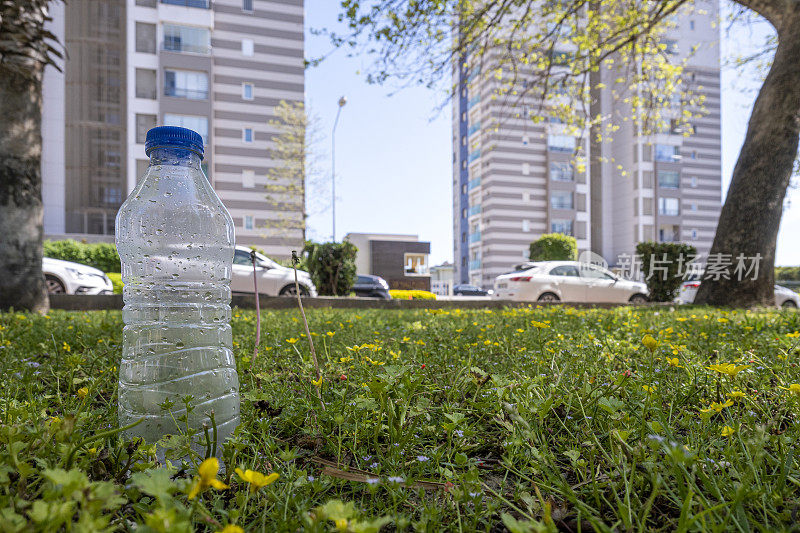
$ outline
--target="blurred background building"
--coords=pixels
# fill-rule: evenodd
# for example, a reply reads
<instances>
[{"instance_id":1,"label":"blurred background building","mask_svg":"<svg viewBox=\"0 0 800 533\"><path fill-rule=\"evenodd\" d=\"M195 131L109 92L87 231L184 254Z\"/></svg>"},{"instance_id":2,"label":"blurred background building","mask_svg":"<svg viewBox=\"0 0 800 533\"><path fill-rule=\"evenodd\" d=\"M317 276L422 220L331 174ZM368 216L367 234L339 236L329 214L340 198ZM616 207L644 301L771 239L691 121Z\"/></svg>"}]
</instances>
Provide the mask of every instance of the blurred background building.
<instances>
[{"instance_id":1,"label":"blurred background building","mask_svg":"<svg viewBox=\"0 0 800 533\"><path fill-rule=\"evenodd\" d=\"M45 74L43 96L43 151L42 162L45 235L49 238L113 239L116 212L149 164L143 148L147 130L157 125L178 125L201 133L205 143L204 167L213 186L235 220L237 244L256 245L275 258L287 257L304 242L304 202L302 185L288 189L297 197L267 200L267 171L279 163L269 158L270 141L277 131L269 122L275 119L273 109L281 101L304 102L304 0L71 0L65 4L53 2L51 31L66 45L67 58L62 73L48 67Z\"/></svg>"},{"instance_id":2,"label":"blurred background building","mask_svg":"<svg viewBox=\"0 0 800 533\"><path fill-rule=\"evenodd\" d=\"M478 58L465 57L454 69L459 92L453 103L453 191L455 282L491 287L496 276L528 258L529 244L543 234L554 232L575 236L579 251L590 250L599 254L613 267L622 254L634 254L636 243L648 240L688 242L706 255L712 243L721 206L720 61L717 1L698 0L694 10L675 17L675 27L664 36L667 52L675 63L687 59L683 83L705 97L703 118L692 120L690 137L677 128L669 128L655 135L644 136L635 131L630 120L623 122L621 117L633 115L625 102L612 96L613 73L603 72L606 88L594 90L592 115L612 116L621 129L613 134L613 140L590 146L588 133L576 137L553 116L534 124L528 109L537 109L538 102L521 99L510 106L507 98L495 98L500 82L492 76L481 76ZM577 149L587 155L585 171L579 172L571 162ZM666 115L680 113L681 102L675 100ZM607 162L592 167L587 160L603 156ZM482 68L491 71L491 53ZM568 51L555 50L554 55L568 57Z\"/></svg>"}]
</instances>

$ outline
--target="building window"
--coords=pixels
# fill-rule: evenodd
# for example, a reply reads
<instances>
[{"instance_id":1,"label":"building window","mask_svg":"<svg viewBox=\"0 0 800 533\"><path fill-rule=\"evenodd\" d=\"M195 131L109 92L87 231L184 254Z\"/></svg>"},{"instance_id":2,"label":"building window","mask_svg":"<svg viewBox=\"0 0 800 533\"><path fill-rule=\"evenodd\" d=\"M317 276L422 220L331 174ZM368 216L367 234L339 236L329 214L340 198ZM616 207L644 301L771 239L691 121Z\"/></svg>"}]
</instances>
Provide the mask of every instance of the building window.
<instances>
[{"instance_id":1,"label":"building window","mask_svg":"<svg viewBox=\"0 0 800 533\"><path fill-rule=\"evenodd\" d=\"M204 100L208 98L208 76L206 72L175 70L167 69L164 73L164 95L173 97L190 99L195 100Z\"/></svg>"},{"instance_id":2,"label":"building window","mask_svg":"<svg viewBox=\"0 0 800 533\"><path fill-rule=\"evenodd\" d=\"M156 70L136 68L135 72L136 80L136 97L154 100L157 99Z\"/></svg>"},{"instance_id":3,"label":"building window","mask_svg":"<svg viewBox=\"0 0 800 533\"><path fill-rule=\"evenodd\" d=\"M696 229L692 229L691 232L691 238L692 240L696 240L698 234Z\"/></svg>"},{"instance_id":4,"label":"building window","mask_svg":"<svg viewBox=\"0 0 800 533\"><path fill-rule=\"evenodd\" d=\"M551 151L569 153L574 153L576 146L576 138L572 136L558 135L548 135L548 149Z\"/></svg>"},{"instance_id":5,"label":"building window","mask_svg":"<svg viewBox=\"0 0 800 533\"><path fill-rule=\"evenodd\" d=\"M254 11L253 0L243 0L242 5L242 10L245 12L251 13Z\"/></svg>"},{"instance_id":6,"label":"building window","mask_svg":"<svg viewBox=\"0 0 800 533\"><path fill-rule=\"evenodd\" d=\"M690 179L690 184L692 188L696 188L698 184L697 178L696 176L692 176Z\"/></svg>"},{"instance_id":7,"label":"building window","mask_svg":"<svg viewBox=\"0 0 800 533\"><path fill-rule=\"evenodd\" d=\"M554 191L551 195L551 207L554 209L573 209L573 196L572 192L568 191Z\"/></svg>"},{"instance_id":8,"label":"building window","mask_svg":"<svg viewBox=\"0 0 800 533\"><path fill-rule=\"evenodd\" d=\"M247 170L242 170L242 186L245 188L253 188L255 185L255 174L253 170L249 170L245 169Z\"/></svg>"},{"instance_id":9,"label":"building window","mask_svg":"<svg viewBox=\"0 0 800 533\"><path fill-rule=\"evenodd\" d=\"M157 0L136 0L135 4L138 6L149 7L155 8L157 5Z\"/></svg>"},{"instance_id":10,"label":"building window","mask_svg":"<svg viewBox=\"0 0 800 533\"><path fill-rule=\"evenodd\" d=\"M574 181L574 170L572 164L568 162L550 162L550 176L553 181L563 181L567 182Z\"/></svg>"},{"instance_id":11,"label":"building window","mask_svg":"<svg viewBox=\"0 0 800 533\"><path fill-rule=\"evenodd\" d=\"M698 209L698 205L695 203L691 203L690 206L690 210L693 211L697 211Z\"/></svg>"},{"instance_id":12,"label":"building window","mask_svg":"<svg viewBox=\"0 0 800 533\"><path fill-rule=\"evenodd\" d=\"M522 222L522 231L525 232L529 232L530 230L530 221L526 219L525 218Z\"/></svg>"},{"instance_id":13,"label":"building window","mask_svg":"<svg viewBox=\"0 0 800 533\"><path fill-rule=\"evenodd\" d=\"M155 127L157 123L157 119L156 115L142 114L136 114L136 142L141 144L145 143L147 131Z\"/></svg>"},{"instance_id":14,"label":"building window","mask_svg":"<svg viewBox=\"0 0 800 533\"><path fill-rule=\"evenodd\" d=\"M461 192L462 194L466 194L467 192L467 186L466 184L462 184L461 188Z\"/></svg>"},{"instance_id":15,"label":"building window","mask_svg":"<svg viewBox=\"0 0 800 533\"><path fill-rule=\"evenodd\" d=\"M680 160L679 146L669 145L655 145L655 160L663 162L676 162Z\"/></svg>"},{"instance_id":16,"label":"building window","mask_svg":"<svg viewBox=\"0 0 800 533\"><path fill-rule=\"evenodd\" d=\"M149 164L149 159L136 159L136 171L137 185L141 181L147 171Z\"/></svg>"},{"instance_id":17,"label":"building window","mask_svg":"<svg viewBox=\"0 0 800 533\"><path fill-rule=\"evenodd\" d=\"M176 5L206 9L208 9L209 5L209 0L161 0L162 3Z\"/></svg>"},{"instance_id":18,"label":"building window","mask_svg":"<svg viewBox=\"0 0 800 533\"><path fill-rule=\"evenodd\" d=\"M246 82L242 84L242 98L245 100L254 100L254 84L252 83Z\"/></svg>"},{"instance_id":19,"label":"building window","mask_svg":"<svg viewBox=\"0 0 800 533\"><path fill-rule=\"evenodd\" d=\"M254 55L254 41L251 39L243 39L241 45L241 50L243 55L249 57Z\"/></svg>"},{"instance_id":20,"label":"building window","mask_svg":"<svg viewBox=\"0 0 800 533\"><path fill-rule=\"evenodd\" d=\"M255 229L254 228L254 219L253 215L246 215L244 219L244 229L249 230Z\"/></svg>"},{"instance_id":21,"label":"building window","mask_svg":"<svg viewBox=\"0 0 800 533\"><path fill-rule=\"evenodd\" d=\"M690 20L689 26L690 24L690 30L694 30L695 28L695 22L694 20Z\"/></svg>"},{"instance_id":22,"label":"building window","mask_svg":"<svg viewBox=\"0 0 800 533\"><path fill-rule=\"evenodd\" d=\"M409 253L404 253L404 271L406 276L415 276L428 275L428 267L427 254Z\"/></svg>"},{"instance_id":23,"label":"building window","mask_svg":"<svg viewBox=\"0 0 800 533\"><path fill-rule=\"evenodd\" d=\"M572 220L553 220L551 223L551 233L559 233L572 236L573 234L573 224Z\"/></svg>"},{"instance_id":24,"label":"building window","mask_svg":"<svg viewBox=\"0 0 800 533\"><path fill-rule=\"evenodd\" d=\"M660 188L673 189L678 189L680 185L680 173L677 171L658 171L658 185Z\"/></svg>"},{"instance_id":25,"label":"building window","mask_svg":"<svg viewBox=\"0 0 800 533\"><path fill-rule=\"evenodd\" d=\"M530 173L530 164L528 163L522 163L522 170L521 170L523 175L529 175Z\"/></svg>"},{"instance_id":26,"label":"building window","mask_svg":"<svg viewBox=\"0 0 800 533\"><path fill-rule=\"evenodd\" d=\"M155 24L136 22L135 24L136 52L155 54L156 50L156 28Z\"/></svg>"},{"instance_id":27,"label":"building window","mask_svg":"<svg viewBox=\"0 0 800 533\"><path fill-rule=\"evenodd\" d=\"M164 114L164 125L173 126L178 126L190 129L201 135L204 145L208 145L208 118L204 116L169 114Z\"/></svg>"},{"instance_id":28,"label":"building window","mask_svg":"<svg viewBox=\"0 0 800 533\"><path fill-rule=\"evenodd\" d=\"M679 204L679 199L677 198L662 197L658 199L658 211L659 215L670 216L678 216L680 211Z\"/></svg>"},{"instance_id":29,"label":"building window","mask_svg":"<svg viewBox=\"0 0 800 533\"><path fill-rule=\"evenodd\" d=\"M203 54L209 54L211 47L209 29L171 24L164 24L163 28L164 34L164 50L170 51Z\"/></svg>"},{"instance_id":30,"label":"building window","mask_svg":"<svg viewBox=\"0 0 800 533\"><path fill-rule=\"evenodd\" d=\"M467 210L468 209L464 208L462 210L462 218L467 218Z\"/></svg>"},{"instance_id":31,"label":"building window","mask_svg":"<svg viewBox=\"0 0 800 533\"><path fill-rule=\"evenodd\" d=\"M243 128L242 133L242 138L243 142L248 143L252 143L254 138L253 128Z\"/></svg>"}]
</instances>

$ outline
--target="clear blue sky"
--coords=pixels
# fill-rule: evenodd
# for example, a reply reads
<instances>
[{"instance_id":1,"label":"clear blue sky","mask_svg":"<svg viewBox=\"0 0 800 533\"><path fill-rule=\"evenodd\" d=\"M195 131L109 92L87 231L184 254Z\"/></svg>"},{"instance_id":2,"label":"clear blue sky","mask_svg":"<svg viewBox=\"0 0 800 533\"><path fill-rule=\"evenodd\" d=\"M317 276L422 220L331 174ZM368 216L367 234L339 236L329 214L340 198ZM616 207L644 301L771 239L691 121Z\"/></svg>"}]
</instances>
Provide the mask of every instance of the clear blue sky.
<instances>
[{"instance_id":1,"label":"clear blue sky","mask_svg":"<svg viewBox=\"0 0 800 533\"><path fill-rule=\"evenodd\" d=\"M317 67L310 68L306 75L306 100L309 111L318 118L320 136L318 168L326 183L307 192L323 199L314 203L309 220L309 237L328 240L331 234L330 191L328 184L330 174L331 134L339 97L344 94L349 101L342 111L336 133L337 213L337 236L340 240L347 232L403 233L418 234L420 239L431 242L431 265L452 259L452 172L451 119L449 105L441 112L435 111L442 102L442 95L424 88L395 88L366 84L364 73L370 62L369 57L348 57L339 49ZM743 78L731 69L725 69L722 76L723 186L726 190L742 142L755 93L751 89L759 80ZM308 29L335 26L338 0L306 0L307 58L330 52L328 38L310 35ZM794 192L793 207L785 211L778 242L777 265L800 265L800 246L796 237L800 232L800 193ZM729 38L723 34L722 55L729 54L733 42L739 51L743 43L760 41L767 30L763 28L739 29Z\"/></svg>"}]
</instances>

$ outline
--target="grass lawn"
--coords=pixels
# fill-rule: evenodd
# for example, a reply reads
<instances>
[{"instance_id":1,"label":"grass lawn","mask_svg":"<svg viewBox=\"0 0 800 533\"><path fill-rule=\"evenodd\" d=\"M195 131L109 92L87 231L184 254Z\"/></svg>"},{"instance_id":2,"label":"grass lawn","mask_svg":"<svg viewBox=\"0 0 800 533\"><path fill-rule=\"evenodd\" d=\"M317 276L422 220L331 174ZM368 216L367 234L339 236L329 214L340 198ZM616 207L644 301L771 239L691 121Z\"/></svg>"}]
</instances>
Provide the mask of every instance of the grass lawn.
<instances>
[{"instance_id":1,"label":"grass lawn","mask_svg":"<svg viewBox=\"0 0 800 533\"><path fill-rule=\"evenodd\" d=\"M228 467L214 483L214 464L194 464L157 468L153 447L122 442L116 437L116 386L122 327L120 312L53 312L47 317L0 313L0 531L104 530L171 531L207 530L248 531L480 531L613 530L770 531L795 529L800 499L800 474L796 449L800 404L800 314L793 312L730 312L702 308L582 310L554 307L500 311L383 311L313 310L307 314L325 376L319 386L324 408L317 399L310 353L298 311L263 313L262 350L253 362L255 313L234 310L234 345L242 387L242 424L221 457ZM185 438L173 437L164 442L170 456L185 457ZM246 469L279 478L262 478Z\"/></svg>"}]
</instances>

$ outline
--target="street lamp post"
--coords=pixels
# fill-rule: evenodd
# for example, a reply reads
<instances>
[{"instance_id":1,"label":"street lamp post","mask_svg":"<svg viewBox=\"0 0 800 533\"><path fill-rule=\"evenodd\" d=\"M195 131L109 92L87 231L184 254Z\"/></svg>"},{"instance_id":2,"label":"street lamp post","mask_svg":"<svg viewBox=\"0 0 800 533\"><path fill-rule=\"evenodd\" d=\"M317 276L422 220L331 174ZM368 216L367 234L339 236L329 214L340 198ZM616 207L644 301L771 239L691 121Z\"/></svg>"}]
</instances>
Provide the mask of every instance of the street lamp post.
<instances>
[{"instance_id":1,"label":"street lamp post","mask_svg":"<svg viewBox=\"0 0 800 533\"><path fill-rule=\"evenodd\" d=\"M338 108L332 131L331 141L332 145L331 158L332 156L332 241L336 243L336 211L335 206L336 202L335 173L335 134L341 110L347 102L346 98L343 95L338 101Z\"/></svg>"}]
</instances>

